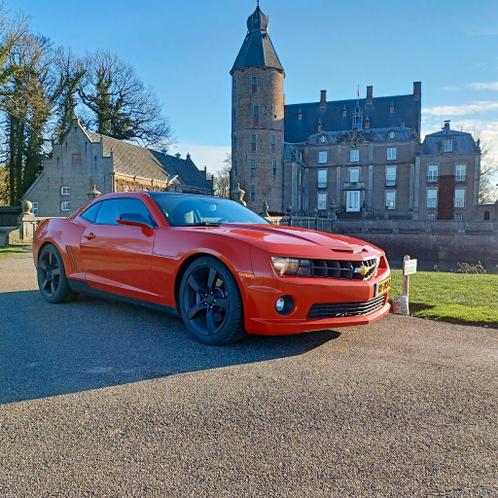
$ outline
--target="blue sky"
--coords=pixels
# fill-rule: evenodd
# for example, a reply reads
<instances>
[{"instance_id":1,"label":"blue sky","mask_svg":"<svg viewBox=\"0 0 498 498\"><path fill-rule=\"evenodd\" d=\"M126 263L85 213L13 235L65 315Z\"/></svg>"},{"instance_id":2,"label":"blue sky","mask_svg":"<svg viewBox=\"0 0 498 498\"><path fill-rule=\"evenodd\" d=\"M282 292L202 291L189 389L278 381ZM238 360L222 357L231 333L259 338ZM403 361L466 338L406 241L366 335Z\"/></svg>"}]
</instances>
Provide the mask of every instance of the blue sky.
<instances>
[{"instance_id":1,"label":"blue sky","mask_svg":"<svg viewBox=\"0 0 498 498\"><path fill-rule=\"evenodd\" d=\"M333 0L261 0L261 7L270 17L270 34L286 71L285 91L288 104L318 100L320 89L326 88L330 99L353 98L358 84L363 95L367 84L374 84L374 96L410 93L415 80L423 81L424 132L438 130L443 119L452 119L453 127L479 131L484 141L494 143L495 154L498 146L498 1L480 0L477 8L476 3L462 0L416 0L359 0L352 2ZM83 53L97 49L108 49L133 65L142 79L156 91L171 122L177 144L173 149L183 153L190 151L199 166L207 164L210 171L221 167L230 142L230 69L246 33L246 18L255 8L256 0L142 0L87 0L83 2L56 0L7 0L7 6L14 10L19 7L29 16L33 30L51 38L55 44L71 47L75 53Z\"/></svg>"}]
</instances>

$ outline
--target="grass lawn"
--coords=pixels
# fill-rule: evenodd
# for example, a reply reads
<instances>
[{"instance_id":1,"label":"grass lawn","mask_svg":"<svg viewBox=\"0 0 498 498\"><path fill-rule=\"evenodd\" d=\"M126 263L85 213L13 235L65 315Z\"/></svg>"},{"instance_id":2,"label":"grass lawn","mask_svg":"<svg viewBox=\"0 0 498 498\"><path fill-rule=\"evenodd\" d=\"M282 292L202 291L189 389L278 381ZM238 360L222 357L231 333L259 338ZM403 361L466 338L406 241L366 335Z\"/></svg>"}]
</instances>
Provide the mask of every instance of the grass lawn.
<instances>
[{"instance_id":1,"label":"grass lawn","mask_svg":"<svg viewBox=\"0 0 498 498\"><path fill-rule=\"evenodd\" d=\"M0 256L6 255L14 253L20 253L24 252L24 248L22 247L0 247Z\"/></svg>"},{"instance_id":2,"label":"grass lawn","mask_svg":"<svg viewBox=\"0 0 498 498\"><path fill-rule=\"evenodd\" d=\"M470 325L483 325L498 328L498 274L466 274L439 272L420 272L410 277L410 310L412 315L437 320L462 323ZM395 297L401 295L402 283L402 270L393 270L393 286L390 296Z\"/></svg>"}]
</instances>

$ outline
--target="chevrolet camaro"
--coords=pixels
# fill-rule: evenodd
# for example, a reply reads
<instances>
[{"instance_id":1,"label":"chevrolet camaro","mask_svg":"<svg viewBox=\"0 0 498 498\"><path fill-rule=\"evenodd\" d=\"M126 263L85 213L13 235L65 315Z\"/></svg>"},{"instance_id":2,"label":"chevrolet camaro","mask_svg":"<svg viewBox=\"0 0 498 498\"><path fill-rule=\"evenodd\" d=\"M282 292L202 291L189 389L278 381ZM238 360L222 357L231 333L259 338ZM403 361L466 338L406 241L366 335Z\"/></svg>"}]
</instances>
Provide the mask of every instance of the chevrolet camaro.
<instances>
[{"instance_id":1,"label":"chevrolet camaro","mask_svg":"<svg viewBox=\"0 0 498 498\"><path fill-rule=\"evenodd\" d=\"M40 292L48 303L68 302L79 293L110 295L129 301L172 311L181 317L189 334L202 343L218 345L236 341L246 333L271 335L290 334L370 323L389 313L388 293L391 279L389 266L383 251L370 244L354 238L294 227L273 225L238 203L213 197L175 193L129 192L102 195L89 202L67 218L54 218L43 221L34 235L33 252Z\"/></svg>"}]
</instances>

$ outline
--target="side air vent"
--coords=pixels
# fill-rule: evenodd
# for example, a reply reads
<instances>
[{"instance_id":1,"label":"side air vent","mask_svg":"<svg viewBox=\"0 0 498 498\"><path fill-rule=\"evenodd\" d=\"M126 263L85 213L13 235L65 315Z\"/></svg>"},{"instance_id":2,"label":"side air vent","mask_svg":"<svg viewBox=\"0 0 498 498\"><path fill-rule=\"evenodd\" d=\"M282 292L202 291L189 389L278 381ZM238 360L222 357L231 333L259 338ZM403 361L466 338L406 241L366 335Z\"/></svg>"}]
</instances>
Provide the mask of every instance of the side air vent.
<instances>
[{"instance_id":1,"label":"side air vent","mask_svg":"<svg viewBox=\"0 0 498 498\"><path fill-rule=\"evenodd\" d=\"M66 245L66 250L71 267L71 273L75 273L79 270L77 268L76 258L75 258L73 249L70 246Z\"/></svg>"}]
</instances>

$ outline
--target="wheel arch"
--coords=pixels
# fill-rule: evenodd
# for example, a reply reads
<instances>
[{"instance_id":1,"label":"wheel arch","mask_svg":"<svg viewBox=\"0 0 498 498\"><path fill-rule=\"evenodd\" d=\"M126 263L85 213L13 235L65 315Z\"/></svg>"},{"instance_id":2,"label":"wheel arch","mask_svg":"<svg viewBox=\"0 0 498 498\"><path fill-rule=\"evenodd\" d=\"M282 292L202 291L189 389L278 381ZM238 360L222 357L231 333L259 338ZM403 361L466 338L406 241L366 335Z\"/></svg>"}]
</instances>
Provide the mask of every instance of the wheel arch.
<instances>
[{"instance_id":1,"label":"wheel arch","mask_svg":"<svg viewBox=\"0 0 498 498\"><path fill-rule=\"evenodd\" d=\"M237 272L231 263L227 261L224 257L219 254L207 251L200 251L189 255L182 261L176 275L174 290L175 306L178 313L180 312L179 307L179 294L181 281L185 272L192 262L202 257L211 257L222 263L228 270L233 277L237 285L242 301L242 310L244 314L246 296L245 295L244 290Z\"/></svg>"}]
</instances>

